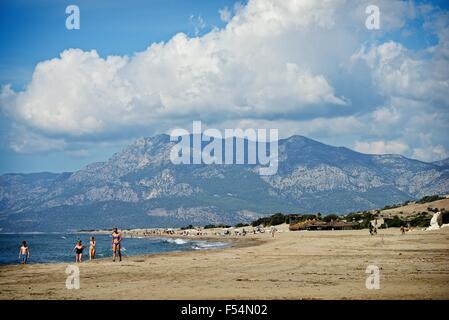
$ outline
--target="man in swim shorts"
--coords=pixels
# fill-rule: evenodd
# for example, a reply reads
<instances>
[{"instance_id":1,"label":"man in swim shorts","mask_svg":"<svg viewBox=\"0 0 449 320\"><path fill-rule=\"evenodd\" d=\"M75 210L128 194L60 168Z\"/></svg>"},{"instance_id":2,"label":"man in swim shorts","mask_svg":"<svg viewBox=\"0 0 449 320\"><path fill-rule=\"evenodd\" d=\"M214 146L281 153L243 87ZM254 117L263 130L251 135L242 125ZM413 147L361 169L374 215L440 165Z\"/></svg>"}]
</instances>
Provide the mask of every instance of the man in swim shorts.
<instances>
[{"instance_id":1,"label":"man in swim shorts","mask_svg":"<svg viewBox=\"0 0 449 320\"><path fill-rule=\"evenodd\" d=\"M21 263L24 265L25 264L27 264L27 260L28 260L30 256L30 252L26 242L24 239L22 242L22 245L19 250L19 259L21 259Z\"/></svg>"}]
</instances>

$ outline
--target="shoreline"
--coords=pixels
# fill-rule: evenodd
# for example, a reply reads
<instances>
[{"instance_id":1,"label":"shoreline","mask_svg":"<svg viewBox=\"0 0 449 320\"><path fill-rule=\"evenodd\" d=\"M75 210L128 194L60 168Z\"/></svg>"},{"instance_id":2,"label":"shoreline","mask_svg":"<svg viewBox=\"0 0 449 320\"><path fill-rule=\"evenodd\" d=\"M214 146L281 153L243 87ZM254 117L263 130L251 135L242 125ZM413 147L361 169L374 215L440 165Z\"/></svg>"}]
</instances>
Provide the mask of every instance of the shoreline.
<instances>
[{"instance_id":1,"label":"shoreline","mask_svg":"<svg viewBox=\"0 0 449 320\"><path fill-rule=\"evenodd\" d=\"M335 231L279 232L272 238L268 233L233 239L233 245L219 250L196 250L132 256L115 263L106 258L79 264L81 289L68 291L65 287L66 276L65 269L70 263L33 264L25 267L14 265L0 266L0 299L191 299L195 300L226 299L449 299L449 228L432 231L415 230L404 235L397 228L381 229L377 236L370 236L367 230ZM378 265L381 273L380 290L367 290L365 284L367 275L365 271L368 265Z\"/></svg>"},{"instance_id":2,"label":"shoreline","mask_svg":"<svg viewBox=\"0 0 449 320\"><path fill-rule=\"evenodd\" d=\"M132 259L137 258L147 258L161 255L180 254L188 254L194 252L202 252L219 250L223 250L235 248L242 248L260 245L264 242L259 239L225 239L230 244L229 246L219 247L209 249L197 250L193 249L187 250L178 250L162 252L141 254L131 255L123 257L123 261ZM13 266L22 267L26 268L30 266L55 265L76 265L91 264L99 262L112 261L112 252L110 257L104 257L96 258L93 260L89 260L88 256L84 259L82 263L68 262L61 261L51 262L35 262L29 263L25 266L20 265L20 263L0 264L0 270L4 267L9 267ZM198 238L197 240L216 240L218 239L204 238ZM177 236L172 238L178 238ZM224 238L222 242L225 242ZM118 260L117 263L121 263Z\"/></svg>"},{"instance_id":3,"label":"shoreline","mask_svg":"<svg viewBox=\"0 0 449 320\"><path fill-rule=\"evenodd\" d=\"M206 241L210 243L215 243L217 242L226 243L226 246L206 248L204 249L195 249L181 250L165 251L150 253L143 253L123 256L123 260L139 257L143 258L145 257L159 255L166 255L174 253L184 253L206 251L223 250L235 247L246 247L260 244L260 239L245 239L234 237L221 238L215 237L182 237L175 235L153 235L142 237L145 238L156 238L165 239L163 238L177 239L189 241ZM106 257L97 257L93 260L89 260L88 253L84 254L84 258L81 264L90 263L94 263L97 261L105 261L112 260L112 250L111 255ZM26 266L42 265L69 264L78 264L73 261L69 262L63 261L55 261L53 262L29 262ZM8 266L20 266L20 263L16 262L14 263L10 263L0 264L0 268ZM103 234L105 233L80 232L80 234ZM130 237L128 236L123 239L132 238L134 239L138 237ZM77 232L72 234L79 234Z\"/></svg>"}]
</instances>

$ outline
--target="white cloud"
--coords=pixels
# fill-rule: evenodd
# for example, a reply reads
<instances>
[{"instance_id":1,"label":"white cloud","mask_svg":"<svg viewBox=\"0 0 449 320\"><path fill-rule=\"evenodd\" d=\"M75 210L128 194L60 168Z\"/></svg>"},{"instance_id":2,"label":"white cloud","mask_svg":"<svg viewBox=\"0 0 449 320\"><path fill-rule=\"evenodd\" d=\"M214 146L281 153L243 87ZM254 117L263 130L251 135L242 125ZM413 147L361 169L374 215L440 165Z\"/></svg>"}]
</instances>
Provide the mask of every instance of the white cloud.
<instances>
[{"instance_id":1,"label":"white cloud","mask_svg":"<svg viewBox=\"0 0 449 320\"><path fill-rule=\"evenodd\" d=\"M86 149L80 149L76 150L72 150L66 151L66 154L72 157L80 158L87 157L90 155L89 151Z\"/></svg>"},{"instance_id":2,"label":"white cloud","mask_svg":"<svg viewBox=\"0 0 449 320\"><path fill-rule=\"evenodd\" d=\"M196 16L194 15L190 15L189 20L191 24L192 24L194 28L194 32L195 36L198 36L202 30L203 30L207 27L207 23L204 20L201 15Z\"/></svg>"},{"instance_id":3,"label":"white cloud","mask_svg":"<svg viewBox=\"0 0 449 320\"><path fill-rule=\"evenodd\" d=\"M426 31L438 35L439 43L420 52L408 49L405 45L394 41L378 42L390 30L400 30L411 19L423 13L424 9L410 2L394 1L374 1L381 9L381 31L371 32L365 28L365 3L344 1L272 0L250 0L246 6L236 5L231 12L227 7L219 11L221 19L227 23L223 29L214 29L199 37L206 24L202 16L191 16L196 36L191 38L180 32L166 42L153 43L145 50L129 56L99 56L96 51L66 50L58 57L38 64L26 89L18 92L5 85L0 94L0 108L22 132L13 135L12 148L19 151L40 137L39 149L64 149L71 144L120 136L123 140L141 134L147 135L200 119L219 127L238 127L245 125L280 127L282 136L298 133L331 140L337 136L347 136L346 146L357 140L356 147L367 152L395 152L419 155L412 150L445 143L435 140L449 131L442 120L438 122L438 130L416 120L430 114L440 119L447 119L449 72L448 18L435 13L425 26ZM429 132L432 140L425 143L413 138L422 131ZM379 94L381 101L373 101ZM83 150L78 144L74 150Z\"/></svg>"},{"instance_id":4,"label":"white cloud","mask_svg":"<svg viewBox=\"0 0 449 320\"><path fill-rule=\"evenodd\" d=\"M288 39L315 24L325 27L333 26L332 13L335 9L332 5L313 5L305 0L297 3L268 1L252 1L222 30L214 30L201 37L190 38L181 32L166 43L156 43L131 57L109 56L102 59L95 50L87 52L77 49L66 49L59 57L39 63L26 90L22 92L11 92L8 88L4 90L2 104L17 121L44 132L81 136L125 129L130 126L150 124L165 118L190 116L194 113L206 117L258 115L294 113L302 109L324 104L343 105L347 103L343 97L339 97L325 75L301 65L302 55L300 51L291 56L280 47Z\"/></svg>"},{"instance_id":5,"label":"white cloud","mask_svg":"<svg viewBox=\"0 0 449 320\"><path fill-rule=\"evenodd\" d=\"M224 7L224 8L219 10L219 13L221 21L225 22L229 22L230 21L232 16L230 10L229 11L228 7Z\"/></svg>"},{"instance_id":6,"label":"white cloud","mask_svg":"<svg viewBox=\"0 0 449 320\"><path fill-rule=\"evenodd\" d=\"M438 145L434 146L432 145L427 147L421 148L417 148L413 149L413 157L420 160L429 162L431 161L435 161L445 159L449 157L449 153L442 145Z\"/></svg>"},{"instance_id":7,"label":"white cloud","mask_svg":"<svg viewBox=\"0 0 449 320\"><path fill-rule=\"evenodd\" d=\"M20 127L16 127L14 131L14 137L11 141L10 145L11 149L18 153L28 154L33 153L45 152L52 151L59 151L63 150L67 147L67 143L62 139L54 138L50 138L37 134L33 132Z\"/></svg>"},{"instance_id":8,"label":"white cloud","mask_svg":"<svg viewBox=\"0 0 449 320\"><path fill-rule=\"evenodd\" d=\"M415 100L434 101L448 107L447 92L449 92L449 64L446 57L443 59L438 58L430 59L422 59L399 43L392 41L387 42L373 47L368 50L363 46L359 52L352 56L352 61L359 59L363 59L373 71L373 80L378 87L385 96L396 96L410 98Z\"/></svg>"},{"instance_id":9,"label":"white cloud","mask_svg":"<svg viewBox=\"0 0 449 320\"><path fill-rule=\"evenodd\" d=\"M374 120L377 122L386 123L397 123L401 117L399 113L395 107L382 107L380 108L375 110L373 113Z\"/></svg>"},{"instance_id":10,"label":"white cloud","mask_svg":"<svg viewBox=\"0 0 449 320\"><path fill-rule=\"evenodd\" d=\"M408 150L409 148L407 145L399 141L384 141L380 140L380 141L367 142L361 141L356 141L354 146L354 150L364 153L371 154L401 154Z\"/></svg>"}]
</instances>

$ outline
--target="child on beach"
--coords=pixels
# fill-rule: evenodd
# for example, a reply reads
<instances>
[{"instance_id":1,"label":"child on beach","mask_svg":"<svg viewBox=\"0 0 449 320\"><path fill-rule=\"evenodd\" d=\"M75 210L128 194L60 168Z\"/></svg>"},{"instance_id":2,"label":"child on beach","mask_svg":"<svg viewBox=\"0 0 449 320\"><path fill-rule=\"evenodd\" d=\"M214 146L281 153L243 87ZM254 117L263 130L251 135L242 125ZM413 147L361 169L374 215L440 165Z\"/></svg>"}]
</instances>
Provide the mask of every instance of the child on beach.
<instances>
[{"instance_id":1,"label":"child on beach","mask_svg":"<svg viewBox=\"0 0 449 320\"><path fill-rule=\"evenodd\" d=\"M89 260L91 260L95 259L96 247L95 249L96 245L96 242L95 237L91 237L90 243L89 254Z\"/></svg>"},{"instance_id":2,"label":"child on beach","mask_svg":"<svg viewBox=\"0 0 449 320\"><path fill-rule=\"evenodd\" d=\"M86 247L83 245L81 240L79 240L75 246L74 248L75 254L76 262L82 262L83 249Z\"/></svg>"},{"instance_id":3,"label":"child on beach","mask_svg":"<svg viewBox=\"0 0 449 320\"><path fill-rule=\"evenodd\" d=\"M27 264L27 260L28 260L30 256L30 252L26 242L24 239L22 242L22 245L19 250L19 259L21 259L21 263L24 265L25 264Z\"/></svg>"}]
</instances>

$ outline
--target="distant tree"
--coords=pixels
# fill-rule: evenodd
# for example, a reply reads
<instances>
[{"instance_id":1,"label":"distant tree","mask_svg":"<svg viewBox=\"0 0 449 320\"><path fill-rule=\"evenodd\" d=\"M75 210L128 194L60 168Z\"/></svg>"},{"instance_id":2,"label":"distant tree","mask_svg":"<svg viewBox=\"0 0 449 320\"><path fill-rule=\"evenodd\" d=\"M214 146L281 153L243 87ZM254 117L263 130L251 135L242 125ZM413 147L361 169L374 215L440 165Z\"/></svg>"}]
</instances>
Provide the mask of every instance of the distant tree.
<instances>
[{"instance_id":1,"label":"distant tree","mask_svg":"<svg viewBox=\"0 0 449 320\"><path fill-rule=\"evenodd\" d=\"M443 224L445 224L449 223L449 211L447 211L443 209L441 212L442 212L442 220Z\"/></svg>"},{"instance_id":2,"label":"distant tree","mask_svg":"<svg viewBox=\"0 0 449 320\"><path fill-rule=\"evenodd\" d=\"M235 225L235 229L236 228L246 227L250 225L249 224L239 223Z\"/></svg>"},{"instance_id":3,"label":"distant tree","mask_svg":"<svg viewBox=\"0 0 449 320\"><path fill-rule=\"evenodd\" d=\"M259 225L268 226L272 226L282 224L289 220L286 216L281 213L277 213L267 217L260 218L252 222L251 225L254 227Z\"/></svg>"},{"instance_id":4,"label":"distant tree","mask_svg":"<svg viewBox=\"0 0 449 320\"><path fill-rule=\"evenodd\" d=\"M335 221L339 219L339 218L340 217L335 214L330 214L323 217L325 218L321 219L326 222L331 222L329 221L333 220Z\"/></svg>"},{"instance_id":5,"label":"distant tree","mask_svg":"<svg viewBox=\"0 0 449 320\"><path fill-rule=\"evenodd\" d=\"M385 223L388 224L388 227L398 227L398 228L406 224L406 222L402 220L396 215L391 219L385 219Z\"/></svg>"},{"instance_id":6,"label":"distant tree","mask_svg":"<svg viewBox=\"0 0 449 320\"><path fill-rule=\"evenodd\" d=\"M439 200L444 199L446 198L438 195L433 195L431 196L425 196L415 202L421 204L422 204Z\"/></svg>"}]
</instances>

